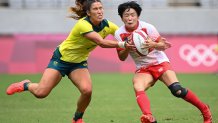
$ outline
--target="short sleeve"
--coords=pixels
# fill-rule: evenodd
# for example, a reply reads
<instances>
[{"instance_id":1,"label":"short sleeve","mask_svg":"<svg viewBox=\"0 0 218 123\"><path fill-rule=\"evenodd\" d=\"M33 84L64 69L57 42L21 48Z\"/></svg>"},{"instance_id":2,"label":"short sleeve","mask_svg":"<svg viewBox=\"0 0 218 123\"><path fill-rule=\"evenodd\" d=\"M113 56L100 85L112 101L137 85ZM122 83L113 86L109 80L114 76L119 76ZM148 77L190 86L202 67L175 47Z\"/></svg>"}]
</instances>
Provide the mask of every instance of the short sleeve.
<instances>
[{"instance_id":1,"label":"short sleeve","mask_svg":"<svg viewBox=\"0 0 218 123\"><path fill-rule=\"evenodd\" d=\"M157 30L154 26L150 24L147 29L147 33L152 39L157 40L160 36L159 32Z\"/></svg>"},{"instance_id":2,"label":"short sleeve","mask_svg":"<svg viewBox=\"0 0 218 123\"><path fill-rule=\"evenodd\" d=\"M81 34L85 34L91 32L93 32L94 31L91 24L89 23L85 20L80 20L75 26L76 31L77 31Z\"/></svg>"}]
</instances>

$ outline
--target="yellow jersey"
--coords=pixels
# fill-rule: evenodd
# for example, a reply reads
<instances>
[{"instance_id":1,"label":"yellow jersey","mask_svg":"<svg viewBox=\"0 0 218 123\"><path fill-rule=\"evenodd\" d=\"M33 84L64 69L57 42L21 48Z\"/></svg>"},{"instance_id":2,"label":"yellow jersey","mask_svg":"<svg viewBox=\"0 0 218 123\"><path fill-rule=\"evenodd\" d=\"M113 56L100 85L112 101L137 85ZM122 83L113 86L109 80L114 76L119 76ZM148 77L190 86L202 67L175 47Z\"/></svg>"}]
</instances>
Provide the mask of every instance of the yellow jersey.
<instances>
[{"instance_id":1,"label":"yellow jersey","mask_svg":"<svg viewBox=\"0 0 218 123\"><path fill-rule=\"evenodd\" d=\"M79 19L71 31L66 40L63 41L59 46L59 50L62 56L61 55L61 60L72 63L79 63L87 60L89 55L92 50L96 48L97 44L94 42L84 37L84 33L85 34L95 31L96 32L103 38L110 34L114 35L115 32L118 28L118 26L110 21L105 19L101 22L99 26L95 26L93 25L88 17L84 17L84 18Z\"/></svg>"}]
</instances>

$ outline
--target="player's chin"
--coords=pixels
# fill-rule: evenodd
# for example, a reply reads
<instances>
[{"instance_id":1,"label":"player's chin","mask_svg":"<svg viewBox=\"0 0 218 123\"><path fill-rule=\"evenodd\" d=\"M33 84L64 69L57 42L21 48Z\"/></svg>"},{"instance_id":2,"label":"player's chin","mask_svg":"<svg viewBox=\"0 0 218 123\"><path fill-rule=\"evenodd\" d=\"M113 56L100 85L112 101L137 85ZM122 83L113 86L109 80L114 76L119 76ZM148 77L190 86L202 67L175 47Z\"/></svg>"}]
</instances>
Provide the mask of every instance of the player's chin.
<instances>
[{"instance_id":1,"label":"player's chin","mask_svg":"<svg viewBox=\"0 0 218 123\"><path fill-rule=\"evenodd\" d=\"M100 22L104 19L103 16L101 16L95 19L99 22Z\"/></svg>"},{"instance_id":2,"label":"player's chin","mask_svg":"<svg viewBox=\"0 0 218 123\"><path fill-rule=\"evenodd\" d=\"M135 28L134 24L127 24L126 27L130 30L134 30Z\"/></svg>"}]
</instances>

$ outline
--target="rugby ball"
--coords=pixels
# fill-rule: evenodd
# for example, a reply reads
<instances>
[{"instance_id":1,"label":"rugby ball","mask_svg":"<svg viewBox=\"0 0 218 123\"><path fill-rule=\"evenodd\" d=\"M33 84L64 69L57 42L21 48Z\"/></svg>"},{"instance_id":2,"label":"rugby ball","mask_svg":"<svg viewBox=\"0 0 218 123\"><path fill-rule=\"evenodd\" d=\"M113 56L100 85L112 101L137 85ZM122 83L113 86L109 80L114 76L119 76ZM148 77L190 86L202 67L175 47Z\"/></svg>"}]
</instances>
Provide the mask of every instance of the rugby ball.
<instances>
[{"instance_id":1,"label":"rugby ball","mask_svg":"<svg viewBox=\"0 0 218 123\"><path fill-rule=\"evenodd\" d=\"M144 48L144 46L146 43L148 36L143 30L136 30L138 31L134 31L132 34L132 44L133 42L136 48L136 51L139 55L144 56L148 54L149 53L149 49L148 48Z\"/></svg>"}]
</instances>

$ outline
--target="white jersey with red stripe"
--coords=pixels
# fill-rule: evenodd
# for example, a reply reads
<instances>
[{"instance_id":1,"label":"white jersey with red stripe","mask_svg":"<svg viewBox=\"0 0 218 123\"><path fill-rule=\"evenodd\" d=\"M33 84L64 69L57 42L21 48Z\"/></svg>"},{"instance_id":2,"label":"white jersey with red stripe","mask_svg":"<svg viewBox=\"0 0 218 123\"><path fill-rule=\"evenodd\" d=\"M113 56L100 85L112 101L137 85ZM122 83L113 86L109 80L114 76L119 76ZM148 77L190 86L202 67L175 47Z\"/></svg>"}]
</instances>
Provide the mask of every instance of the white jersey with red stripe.
<instances>
[{"instance_id":1,"label":"white jersey with red stripe","mask_svg":"<svg viewBox=\"0 0 218 123\"><path fill-rule=\"evenodd\" d=\"M163 51L155 50L157 49L152 49L149 53L148 55L144 56L139 55L136 51L130 51L129 53L130 55L133 59L136 65L137 70L138 69L142 67L146 67L154 65L157 65L163 62L169 62L169 60L165 53ZM145 31L147 35L151 38L153 39L151 40L157 41L160 37L160 35L157 30L154 26L150 24L139 20L138 22L138 26L136 30L141 30ZM125 25L122 25L115 33L115 38L119 41L124 41L128 38L127 37L131 35L131 32L128 32L125 27ZM118 50L122 50L124 49L118 48L116 49Z\"/></svg>"}]
</instances>

